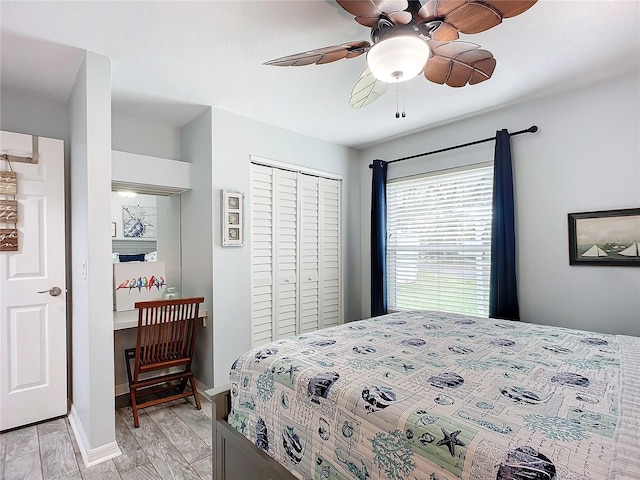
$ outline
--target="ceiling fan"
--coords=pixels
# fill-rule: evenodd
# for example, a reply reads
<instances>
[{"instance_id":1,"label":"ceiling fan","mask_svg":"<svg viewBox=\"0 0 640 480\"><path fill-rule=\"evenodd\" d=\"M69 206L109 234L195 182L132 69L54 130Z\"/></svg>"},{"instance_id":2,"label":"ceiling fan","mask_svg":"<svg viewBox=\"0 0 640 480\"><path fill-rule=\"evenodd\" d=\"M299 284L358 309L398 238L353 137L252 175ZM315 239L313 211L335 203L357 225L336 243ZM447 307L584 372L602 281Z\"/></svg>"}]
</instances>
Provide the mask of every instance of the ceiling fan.
<instances>
[{"instance_id":1,"label":"ceiling fan","mask_svg":"<svg viewBox=\"0 0 640 480\"><path fill-rule=\"evenodd\" d=\"M460 34L475 34L499 25L503 19L519 15L535 4L537 0L401 0L337 0L337 4L355 17L356 22L371 29L370 36L371 41L352 41L270 60L264 65L283 66L299 66L330 63L345 58L353 58L366 53L368 66L362 73L351 94L350 105L354 108L360 108L373 102L386 92L389 84L404 82L422 73L429 81L454 87L477 84L491 78L497 62L491 53L476 44L458 40Z\"/></svg>"}]
</instances>

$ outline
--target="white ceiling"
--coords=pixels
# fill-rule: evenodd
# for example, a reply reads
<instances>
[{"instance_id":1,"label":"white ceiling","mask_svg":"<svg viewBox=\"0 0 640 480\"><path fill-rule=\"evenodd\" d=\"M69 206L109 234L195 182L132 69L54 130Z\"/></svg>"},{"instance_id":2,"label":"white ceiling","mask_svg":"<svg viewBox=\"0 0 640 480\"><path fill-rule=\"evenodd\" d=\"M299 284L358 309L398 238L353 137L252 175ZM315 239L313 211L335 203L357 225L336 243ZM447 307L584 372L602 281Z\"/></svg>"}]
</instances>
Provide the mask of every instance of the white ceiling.
<instances>
[{"instance_id":1,"label":"white ceiling","mask_svg":"<svg viewBox=\"0 0 640 480\"><path fill-rule=\"evenodd\" d=\"M365 55L324 65L297 67L277 67L261 65L267 60L307 50L357 40L369 40L369 29L360 25L333 1L136 1L38 2L0 1L2 86L66 102L85 49L111 57L113 111L181 126L210 106L341 145L359 147L523 100L549 94L640 69L640 1L539 0L530 10L488 31L474 35L461 35L461 39L477 43L494 54L498 65L492 78L483 83L458 89L431 83L421 76L404 84L406 118L396 119L396 94L392 88L378 101L357 111L348 106L351 89L366 66Z\"/></svg>"}]
</instances>

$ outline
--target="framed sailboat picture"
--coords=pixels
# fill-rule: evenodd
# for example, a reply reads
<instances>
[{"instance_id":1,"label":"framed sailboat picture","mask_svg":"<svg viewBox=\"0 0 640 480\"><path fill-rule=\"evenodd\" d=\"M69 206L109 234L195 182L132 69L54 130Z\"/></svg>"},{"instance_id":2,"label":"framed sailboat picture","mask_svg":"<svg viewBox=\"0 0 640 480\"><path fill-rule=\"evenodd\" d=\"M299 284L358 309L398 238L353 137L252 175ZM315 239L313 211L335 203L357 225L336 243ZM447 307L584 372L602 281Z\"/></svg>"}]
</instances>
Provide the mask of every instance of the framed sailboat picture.
<instances>
[{"instance_id":1,"label":"framed sailboat picture","mask_svg":"<svg viewBox=\"0 0 640 480\"><path fill-rule=\"evenodd\" d=\"M568 213L569 250L570 264L575 265L626 266L640 266L640 208L574 213Z\"/></svg>"}]
</instances>

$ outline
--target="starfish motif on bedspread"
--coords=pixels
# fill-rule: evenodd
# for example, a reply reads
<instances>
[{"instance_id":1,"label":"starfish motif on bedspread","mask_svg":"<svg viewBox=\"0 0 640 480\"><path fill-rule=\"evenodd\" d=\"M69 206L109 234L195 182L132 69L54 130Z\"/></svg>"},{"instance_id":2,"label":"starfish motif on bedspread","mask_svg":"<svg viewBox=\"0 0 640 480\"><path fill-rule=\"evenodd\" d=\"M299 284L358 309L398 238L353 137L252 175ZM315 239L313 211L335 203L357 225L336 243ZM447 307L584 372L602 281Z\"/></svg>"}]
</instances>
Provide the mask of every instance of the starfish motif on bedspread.
<instances>
[{"instance_id":1,"label":"starfish motif on bedspread","mask_svg":"<svg viewBox=\"0 0 640 480\"><path fill-rule=\"evenodd\" d=\"M452 457L455 455L454 450L456 445L462 446L466 446L466 444L456 437L462 432L459 430L449 433L443 428L441 427L442 432L444 437L436 443L437 446L447 445L447 446Z\"/></svg>"},{"instance_id":2,"label":"starfish motif on bedspread","mask_svg":"<svg viewBox=\"0 0 640 480\"><path fill-rule=\"evenodd\" d=\"M294 374L298 372L300 369L299 367L293 364L290 364L289 368L283 372L289 374L291 380L293 380Z\"/></svg>"}]
</instances>

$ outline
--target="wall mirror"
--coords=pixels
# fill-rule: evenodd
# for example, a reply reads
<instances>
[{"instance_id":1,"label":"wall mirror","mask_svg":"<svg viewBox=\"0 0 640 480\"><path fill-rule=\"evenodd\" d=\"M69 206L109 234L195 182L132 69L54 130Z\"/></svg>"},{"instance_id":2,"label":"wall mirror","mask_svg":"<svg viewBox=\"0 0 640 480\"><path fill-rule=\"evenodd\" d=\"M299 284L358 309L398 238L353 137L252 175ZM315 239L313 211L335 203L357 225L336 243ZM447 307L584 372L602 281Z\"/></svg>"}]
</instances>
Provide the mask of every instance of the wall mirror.
<instances>
[{"instance_id":1,"label":"wall mirror","mask_svg":"<svg viewBox=\"0 0 640 480\"><path fill-rule=\"evenodd\" d=\"M165 262L166 286L173 286L182 292L181 259L181 237L180 194L162 195L138 193L133 190L126 190L118 188L111 192L111 202L112 262L129 261L161 261Z\"/></svg>"}]
</instances>

